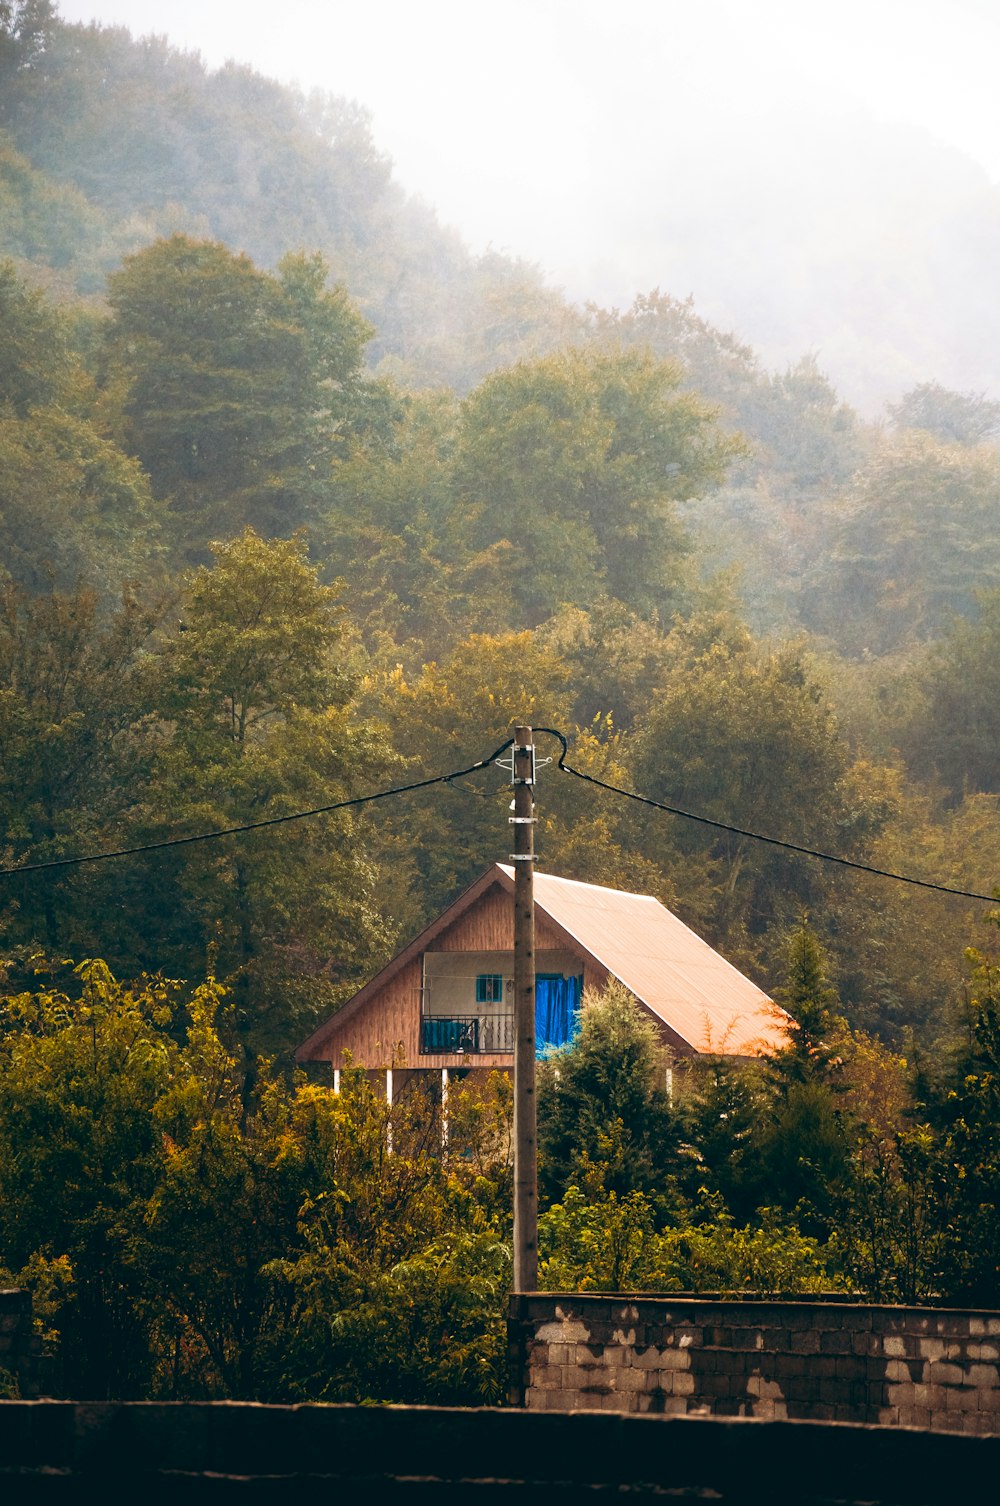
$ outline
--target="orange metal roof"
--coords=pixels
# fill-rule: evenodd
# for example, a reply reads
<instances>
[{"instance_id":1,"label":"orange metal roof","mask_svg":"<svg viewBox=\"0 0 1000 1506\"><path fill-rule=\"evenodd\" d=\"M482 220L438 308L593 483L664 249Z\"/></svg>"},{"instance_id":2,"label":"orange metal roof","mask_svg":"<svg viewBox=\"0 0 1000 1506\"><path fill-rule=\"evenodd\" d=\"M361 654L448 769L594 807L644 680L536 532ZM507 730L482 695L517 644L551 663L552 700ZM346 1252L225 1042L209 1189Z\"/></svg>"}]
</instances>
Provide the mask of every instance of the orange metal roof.
<instances>
[{"instance_id":1,"label":"orange metal roof","mask_svg":"<svg viewBox=\"0 0 1000 1506\"><path fill-rule=\"evenodd\" d=\"M695 1051L744 1056L780 1048L787 1043L786 1027L790 1017L763 992L652 896L624 892L535 872L534 881L535 905L575 940ZM501 870L512 880L513 869L500 863Z\"/></svg>"}]
</instances>

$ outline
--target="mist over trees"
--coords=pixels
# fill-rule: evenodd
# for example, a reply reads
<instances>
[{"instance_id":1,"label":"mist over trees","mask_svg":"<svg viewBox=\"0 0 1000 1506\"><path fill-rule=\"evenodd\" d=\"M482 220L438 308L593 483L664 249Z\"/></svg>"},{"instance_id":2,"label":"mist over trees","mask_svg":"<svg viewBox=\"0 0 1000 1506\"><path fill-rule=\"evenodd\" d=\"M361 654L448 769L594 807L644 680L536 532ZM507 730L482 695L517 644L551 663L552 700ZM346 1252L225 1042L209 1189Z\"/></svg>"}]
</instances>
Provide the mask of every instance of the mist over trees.
<instances>
[{"instance_id":1,"label":"mist over trees","mask_svg":"<svg viewBox=\"0 0 1000 1506\"><path fill-rule=\"evenodd\" d=\"M788 1052L749 1071L706 1061L673 1108L661 1091L663 1063L623 997L597 1002L574 1053L547 1077L542 1255L549 1282L827 1286L853 1282L890 1301L937 1293L995 1303L997 978L988 905L855 873L751 840L753 831L964 891L995 892L1000 864L996 670L1000 620L998 405L981 394L921 380L875 424L851 409L808 353L777 373L683 298L650 290L625 310L573 309L531 269L493 255L478 259L398 191L361 112L339 100L306 100L242 68L207 73L199 60L121 31L64 26L47 0L0 5L0 866L10 870L269 820L467 765L505 740L514 718L565 732L576 768L742 832L651 812L548 767L540 778L538 844L544 866L572 878L655 894L790 1007L801 1027ZM509 1244L506 1088L454 1112L459 1157L444 1165L434 1104L387 1108L359 1072L340 1099L290 1075L293 1047L506 848L508 790L492 768L428 794L202 843L0 878L0 1258L58 1330L67 1388L97 1355L107 1394L495 1400ZM942 1217L962 1238L931 1237Z\"/></svg>"}]
</instances>

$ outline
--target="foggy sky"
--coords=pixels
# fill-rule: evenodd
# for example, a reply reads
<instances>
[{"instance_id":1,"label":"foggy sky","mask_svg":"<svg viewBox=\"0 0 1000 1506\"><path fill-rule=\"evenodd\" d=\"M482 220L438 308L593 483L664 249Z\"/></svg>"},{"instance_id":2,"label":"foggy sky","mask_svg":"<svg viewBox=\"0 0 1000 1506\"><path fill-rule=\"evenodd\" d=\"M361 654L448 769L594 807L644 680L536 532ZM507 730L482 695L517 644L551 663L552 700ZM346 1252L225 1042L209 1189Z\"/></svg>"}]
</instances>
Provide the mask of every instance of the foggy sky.
<instances>
[{"instance_id":1,"label":"foggy sky","mask_svg":"<svg viewBox=\"0 0 1000 1506\"><path fill-rule=\"evenodd\" d=\"M272 77L356 98L372 112L374 140L393 160L402 187L423 197L478 251L488 246L535 261L573 297L621 306L652 287L694 299L705 315L736 327L776 365L810 348L857 394L869 379L852 370L852 339L832 312L823 323L823 293L799 286L828 260L836 279L854 256L861 297L890 245L903 257L910 220L989 218L1000 174L1000 93L994 84L1000 49L1000 11L992 0L844 0L836 7L804 0L505 0L503 7L460 0L281 0L56 0L63 19L124 24L136 35L156 31L215 66L232 57ZM918 353L886 354L885 391L925 375L976 387L995 381L964 353L951 371L921 371Z\"/></svg>"}]
</instances>

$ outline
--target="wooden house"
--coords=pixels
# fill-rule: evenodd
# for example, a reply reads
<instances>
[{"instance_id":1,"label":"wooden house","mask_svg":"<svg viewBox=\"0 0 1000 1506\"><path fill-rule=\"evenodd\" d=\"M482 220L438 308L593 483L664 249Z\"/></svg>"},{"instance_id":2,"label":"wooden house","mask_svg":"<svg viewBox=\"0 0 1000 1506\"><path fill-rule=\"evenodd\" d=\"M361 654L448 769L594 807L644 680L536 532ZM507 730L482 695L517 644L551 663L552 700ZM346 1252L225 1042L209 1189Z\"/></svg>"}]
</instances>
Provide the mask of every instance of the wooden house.
<instances>
[{"instance_id":1,"label":"wooden house","mask_svg":"<svg viewBox=\"0 0 1000 1506\"><path fill-rule=\"evenodd\" d=\"M763 1054L785 1043L789 1017L756 986L654 898L535 873L536 1018L539 1052L570 1040L583 991L618 978L652 1019L663 1042L678 1057L709 1053L743 1057ZM496 863L297 1049L297 1060L330 1062L336 1082L347 1061L386 1072L386 1090L391 1096L393 1068L441 1070L444 1083L451 1069L511 1069L513 1061L513 869Z\"/></svg>"}]
</instances>

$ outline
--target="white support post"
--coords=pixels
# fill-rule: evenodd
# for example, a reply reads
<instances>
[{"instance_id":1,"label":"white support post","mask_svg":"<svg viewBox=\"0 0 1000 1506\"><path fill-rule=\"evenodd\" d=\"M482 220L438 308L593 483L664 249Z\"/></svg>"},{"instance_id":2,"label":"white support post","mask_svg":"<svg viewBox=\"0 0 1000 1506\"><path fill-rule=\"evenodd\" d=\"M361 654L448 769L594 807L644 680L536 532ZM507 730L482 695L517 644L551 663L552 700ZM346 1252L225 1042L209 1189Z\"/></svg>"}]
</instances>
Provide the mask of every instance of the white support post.
<instances>
[{"instance_id":1,"label":"white support post","mask_svg":"<svg viewBox=\"0 0 1000 1506\"><path fill-rule=\"evenodd\" d=\"M333 1068L333 1091L335 1095L339 1095L340 1091L341 1068Z\"/></svg>"},{"instance_id":2,"label":"white support post","mask_svg":"<svg viewBox=\"0 0 1000 1506\"><path fill-rule=\"evenodd\" d=\"M446 1066L441 1068L441 1141L442 1151L446 1152L448 1148L449 1132L448 1101L449 1079L449 1070Z\"/></svg>"},{"instance_id":3,"label":"white support post","mask_svg":"<svg viewBox=\"0 0 1000 1506\"><path fill-rule=\"evenodd\" d=\"M392 1121L391 1117L393 1101L393 1071L392 1067L386 1067L385 1094L388 1113L387 1112L386 1146L387 1152L390 1156L393 1152L392 1131Z\"/></svg>"}]
</instances>

